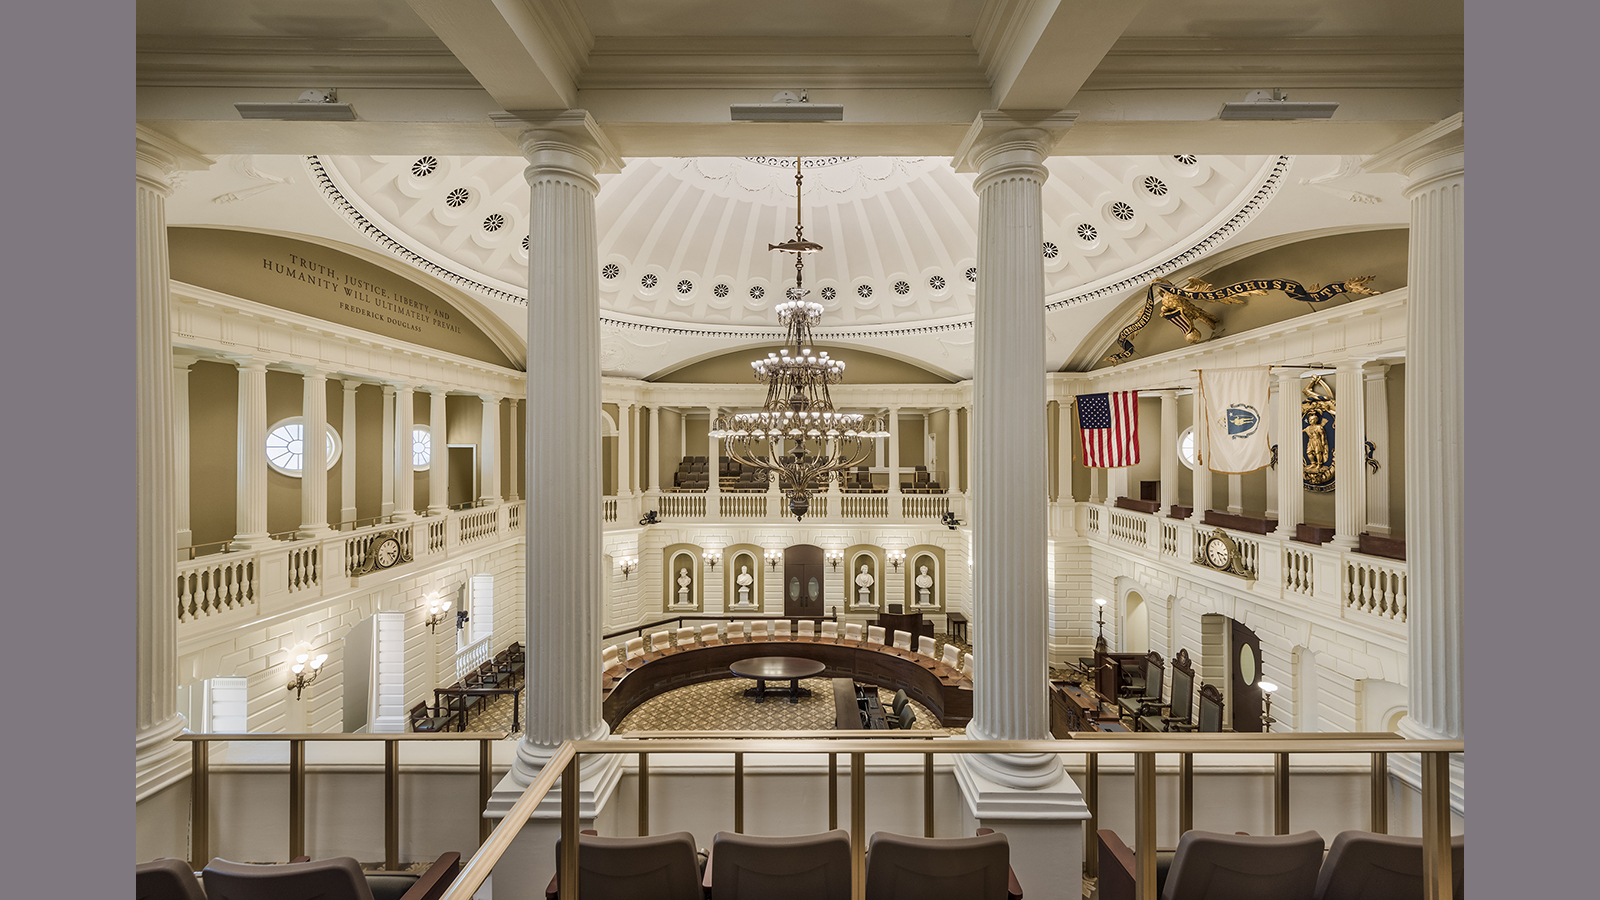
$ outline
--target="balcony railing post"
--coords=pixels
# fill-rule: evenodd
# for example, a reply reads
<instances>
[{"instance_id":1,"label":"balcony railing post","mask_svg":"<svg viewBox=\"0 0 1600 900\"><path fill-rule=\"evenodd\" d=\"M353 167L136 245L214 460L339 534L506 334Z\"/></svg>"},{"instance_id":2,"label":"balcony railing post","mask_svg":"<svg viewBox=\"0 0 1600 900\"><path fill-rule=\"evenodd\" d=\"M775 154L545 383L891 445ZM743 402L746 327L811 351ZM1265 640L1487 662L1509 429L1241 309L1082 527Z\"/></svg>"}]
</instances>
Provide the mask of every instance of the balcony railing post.
<instances>
[{"instance_id":1,"label":"balcony railing post","mask_svg":"<svg viewBox=\"0 0 1600 900\"><path fill-rule=\"evenodd\" d=\"M1424 897L1428 900L1450 900L1453 896L1453 862L1451 850L1450 809L1449 752L1429 752L1421 753L1423 814L1422 833L1424 852Z\"/></svg>"},{"instance_id":2,"label":"balcony railing post","mask_svg":"<svg viewBox=\"0 0 1600 900\"><path fill-rule=\"evenodd\" d=\"M209 741L197 739L192 747L191 802L191 868L198 871L209 861Z\"/></svg>"},{"instance_id":3,"label":"balcony railing post","mask_svg":"<svg viewBox=\"0 0 1600 900\"><path fill-rule=\"evenodd\" d=\"M924 796L923 800L925 837L931 838L935 836L934 785L934 755L930 753L924 756Z\"/></svg>"},{"instance_id":4,"label":"balcony railing post","mask_svg":"<svg viewBox=\"0 0 1600 900\"><path fill-rule=\"evenodd\" d=\"M384 823L385 833L385 869L392 871L399 870L399 802L398 739L389 739L384 742L385 752L385 795L384 799L385 811Z\"/></svg>"},{"instance_id":5,"label":"balcony railing post","mask_svg":"<svg viewBox=\"0 0 1600 900\"><path fill-rule=\"evenodd\" d=\"M1148 752L1135 753L1135 894L1136 900L1157 900L1157 872L1156 824L1157 816L1155 754Z\"/></svg>"},{"instance_id":6,"label":"balcony railing post","mask_svg":"<svg viewBox=\"0 0 1600 900\"><path fill-rule=\"evenodd\" d=\"M834 753L828 753L828 784L829 830L835 830L838 826L838 793L837 776L838 754Z\"/></svg>"},{"instance_id":7,"label":"balcony railing post","mask_svg":"<svg viewBox=\"0 0 1600 900\"><path fill-rule=\"evenodd\" d=\"M1375 752L1371 754L1371 809L1369 829L1374 833L1387 834L1388 824L1388 770L1387 753Z\"/></svg>"},{"instance_id":8,"label":"balcony railing post","mask_svg":"<svg viewBox=\"0 0 1600 900\"><path fill-rule=\"evenodd\" d=\"M483 816L487 808L493 790L492 766L492 739L479 739L479 798L478 809L480 845L487 840L493 829L493 821Z\"/></svg>"},{"instance_id":9,"label":"balcony railing post","mask_svg":"<svg viewBox=\"0 0 1600 900\"><path fill-rule=\"evenodd\" d=\"M1180 755L1179 827L1179 836L1193 829L1194 781L1194 753L1185 752Z\"/></svg>"},{"instance_id":10,"label":"balcony railing post","mask_svg":"<svg viewBox=\"0 0 1600 900\"><path fill-rule=\"evenodd\" d=\"M865 753L851 753L851 813L850 844L852 864L852 900L865 900Z\"/></svg>"},{"instance_id":11,"label":"balcony railing post","mask_svg":"<svg viewBox=\"0 0 1600 900\"><path fill-rule=\"evenodd\" d=\"M579 858L579 754L574 753L564 770L561 779L561 852L558 888L569 898L580 897Z\"/></svg>"},{"instance_id":12,"label":"balcony railing post","mask_svg":"<svg viewBox=\"0 0 1600 900\"><path fill-rule=\"evenodd\" d=\"M645 836L649 834L649 815L650 789L649 754L641 751L638 755L638 819L637 832L639 836Z\"/></svg>"},{"instance_id":13,"label":"balcony railing post","mask_svg":"<svg viewBox=\"0 0 1600 900\"><path fill-rule=\"evenodd\" d=\"M1084 837L1084 873L1086 878L1098 879L1098 753L1090 752L1086 754L1086 772L1084 790L1085 801L1089 816L1088 822Z\"/></svg>"},{"instance_id":14,"label":"balcony railing post","mask_svg":"<svg viewBox=\"0 0 1600 900\"><path fill-rule=\"evenodd\" d=\"M1285 835L1289 833L1290 817L1289 753L1276 753L1274 761L1274 835Z\"/></svg>"},{"instance_id":15,"label":"balcony railing post","mask_svg":"<svg viewBox=\"0 0 1600 900\"><path fill-rule=\"evenodd\" d=\"M734 832L740 834L744 833L744 753L734 753L734 776L735 780L734 789Z\"/></svg>"},{"instance_id":16,"label":"balcony railing post","mask_svg":"<svg viewBox=\"0 0 1600 900\"><path fill-rule=\"evenodd\" d=\"M289 763L289 860L305 855L305 824L306 820L305 801L305 741L301 739L289 740L290 757Z\"/></svg>"}]
</instances>

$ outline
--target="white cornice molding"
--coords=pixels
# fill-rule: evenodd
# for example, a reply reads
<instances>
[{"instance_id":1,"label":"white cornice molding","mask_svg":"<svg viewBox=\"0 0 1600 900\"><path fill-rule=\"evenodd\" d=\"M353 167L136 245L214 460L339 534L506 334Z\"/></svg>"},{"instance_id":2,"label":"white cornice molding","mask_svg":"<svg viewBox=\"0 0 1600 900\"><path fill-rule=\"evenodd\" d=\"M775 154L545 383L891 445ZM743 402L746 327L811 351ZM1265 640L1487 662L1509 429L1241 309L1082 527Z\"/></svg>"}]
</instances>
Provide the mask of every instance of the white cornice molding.
<instances>
[{"instance_id":1,"label":"white cornice molding","mask_svg":"<svg viewBox=\"0 0 1600 900\"><path fill-rule=\"evenodd\" d=\"M1458 113L1416 133L1369 157L1361 165L1362 171L1370 173L1398 173L1408 176L1421 165L1440 156L1461 151L1464 146L1464 113Z\"/></svg>"},{"instance_id":2,"label":"white cornice molding","mask_svg":"<svg viewBox=\"0 0 1600 900\"><path fill-rule=\"evenodd\" d=\"M437 38L347 38L192 36L146 35L138 38L135 73L137 86L242 87L278 87L303 90L309 87L443 89L478 88L478 81Z\"/></svg>"},{"instance_id":3,"label":"white cornice molding","mask_svg":"<svg viewBox=\"0 0 1600 900\"><path fill-rule=\"evenodd\" d=\"M526 377L520 371L343 326L175 280L171 282L173 346L199 352L207 358L234 359L249 357L266 362L269 366L314 367L331 373L348 374L372 381L403 381L413 384L436 384L466 393L496 392L502 394L525 391Z\"/></svg>"},{"instance_id":4,"label":"white cornice molding","mask_svg":"<svg viewBox=\"0 0 1600 900\"><path fill-rule=\"evenodd\" d=\"M558 134L563 140L592 157L596 174L604 174L620 172L625 162L609 138L590 114L582 109L562 110L520 110L492 113L488 117L490 121L520 147L530 131Z\"/></svg>"},{"instance_id":5,"label":"white cornice molding","mask_svg":"<svg viewBox=\"0 0 1600 900\"><path fill-rule=\"evenodd\" d=\"M158 167L167 175L180 171L206 170L215 164L215 160L188 145L143 124L136 124L136 155L139 161Z\"/></svg>"},{"instance_id":6,"label":"white cornice molding","mask_svg":"<svg viewBox=\"0 0 1600 900\"><path fill-rule=\"evenodd\" d=\"M1260 87L1264 74L1276 85L1287 88L1460 88L1464 81L1464 39L1458 35L1396 36L1249 38L1195 37L1125 38L1118 40L1083 86L1085 90L1120 90L1248 88Z\"/></svg>"},{"instance_id":7,"label":"white cornice molding","mask_svg":"<svg viewBox=\"0 0 1600 900\"><path fill-rule=\"evenodd\" d=\"M574 83L587 66L589 53L595 42L595 37L574 0L521 0L507 5L519 7L525 11L546 41L549 50L555 54L569 77Z\"/></svg>"},{"instance_id":8,"label":"white cornice molding","mask_svg":"<svg viewBox=\"0 0 1600 900\"><path fill-rule=\"evenodd\" d=\"M971 44L966 38L942 36L744 37L677 37L667 42L655 37L618 36L597 38L577 86L583 90L648 90L702 88L754 89L799 87L864 89L919 88L987 89L989 84Z\"/></svg>"},{"instance_id":9,"label":"white cornice molding","mask_svg":"<svg viewBox=\"0 0 1600 900\"><path fill-rule=\"evenodd\" d=\"M985 157L1000 143L1022 142L1033 145L1032 149L1043 159L1075 123L1080 113L1069 110L991 110L981 110L972 123L952 159L951 165L958 172L979 172Z\"/></svg>"},{"instance_id":10,"label":"white cornice molding","mask_svg":"<svg viewBox=\"0 0 1600 900\"><path fill-rule=\"evenodd\" d=\"M993 81L995 67L1002 61L1007 59L1024 32L1026 24L1036 15L1048 16L1054 4L1044 0L987 0L978 15L972 38L972 44L989 81Z\"/></svg>"}]
</instances>

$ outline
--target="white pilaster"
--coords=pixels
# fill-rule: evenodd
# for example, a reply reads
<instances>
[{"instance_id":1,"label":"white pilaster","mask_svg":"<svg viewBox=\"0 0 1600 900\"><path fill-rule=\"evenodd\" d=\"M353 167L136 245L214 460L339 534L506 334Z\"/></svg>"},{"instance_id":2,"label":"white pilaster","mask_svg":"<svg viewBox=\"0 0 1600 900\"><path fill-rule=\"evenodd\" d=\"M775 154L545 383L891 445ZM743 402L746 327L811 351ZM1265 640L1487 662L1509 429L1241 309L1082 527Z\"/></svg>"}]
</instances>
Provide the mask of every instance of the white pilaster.
<instances>
[{"instance_id":1,"label":"white pilaster","mask_svg":"<svg viewBox=\"0 0 1600 900\"><path fill-rule=\"evenodd\" d=\"M304 539L321 537L329 531L327 508L327 405L326 401L327 373L311 367L302 373L302 414L301 523L297 537Z\"/></svg>"},{"instance_id":2,"label":"white pilaster","mask_svg":"<svg viewBox=\"0 0 1600 900\"><path fill-rule=\"evenodd\" d=\"M415 394L413 385L403 383L395 386L395 407L393 505L393 514L397 521L409 520L416 515L415 493L414 444L415 418ZM443 452L442 434L430 439L431 453L438 454Z\"/></svg>"},{"instance_id":3,"label":"white pilaster","mask_svg":"<svg viewBox=\"0 0 1600 900\"><path fill-rule=\"evenodd\" d=\"M493 395L479 395L482 402L481 425L479 452L480 458L480 499L490 506L500 504L499 472L501 459L499 434L500 430L500 399Z\"/></svg>"},{"instance_id":4,"label":"white pilaster","mask_svg":"<svg viewBox=\"0 0 1600 900\"><path fill-rule=\"evenodd\" d=\"M233 547L237 549L253 549L265 546L268 541L268 466L264 454L268 426L266 400L266 363L258 358L241 361L237 368L238 391L238 430L236 486L236 530Z\"/></svg>"},{"instance_id":5,"label":"white pilaster","mask_svg":"<svg viewBox=\"0 0 1600 900\"><path fill-rule=\"evenodd\" d=\"M950 482L947 487L950 493L959 492L962 488L964 471L961 463L960 430L958 426L958 415L962 408L958 407L950 407L949 411L950 419L949 476ZM967 418L970 430L970 412Z\"/></svg>"},{"instance_id":6,"label":"white pilaster","mask_svg":"<svg viewBox=\"0 0 1600 900\"><path fill-rule=\"evenodd\" d=\"M356 394L361 382L353 379L346 379L342 381L343 392L341 438L343 445L341 457L341 506L339 520L340 524L357 520L356 498Z\"/></svg>"},{"instance_id":7,"label":"white pilaster","mask_svg":"<svg viewBox=\"0 0 1600 900\"><path fill-rule=\"evenodd\" d=\"M1047 466L1044 416L1045 382L1041 187L1049 172L1043 164L1052 146L1077 115L1073 113L1007 113L988 111L980 113L956 157L957 169L978 172L973 186L979 197L978 285L975 307L974 450L970 470L974 490L972 615L975 660L974 713L966 733L977 739L1036 740L1050 738L1047 675L1048 595ZM967 804L964 822L1003 829L1011 840L1018 877L1030 885L1030 896L1077 899L1082 883L1060 875L1079 869L1073 848L1081 844L1081 820L1088 815L1080 794L1056 754L994 754L958 756L954 772Z\"/></svg>"},{"instance_id":8,"label":"white pilaster","mask_svg":"<svg viewBox=\"0 0 1600 900\"><path fill-rule=\"evenodd\" d=\"M1407 517L1409 709L1399 728L1408 737L1457 738L1464 736L1462 649L1464 478L1463 468L1464 138L1463 116L1458 114L1365 161L1365 170L1403 173L1411 208L1408 266L1407 347L1405 398L1405 485Z\"/></svg>"},{"instance_id":9,"label":"white pilaster","mask_svg":"<svg viewBox=\"0 0 1600 900\"><path fill-rule=\"evenodd\" d=\"M175 550L179 557L186 557L187 553L182 548L190 547L193 543L190 513L190 476L189 369L197 360L192 357L173 354L172 386L173 406L173 502Z\"/></svg>"},{"instance_id":10,"label":"white pilaster","mask_svg":"<svg viewBox=\"0 0 1600 900\"><path fill-rule=\"evenodd\" d=\"M1303 517L1304 507L1304 476L1303 463L1300 371L1295 369L1280 369L1275 373L1278 390L1277 426L1275 435L1278 447L1278 467L1276 471L1278 524L1274 534L1284 540L1293 538Z\"/></svg>"},{"instance_id":11,"label":"white pilaster","mask_svg":"<svg viewBox=\"0 0 1600 900\"><path fill-rule=\"evenodd\" d=\"M888 425L887 466L889 474L889 495L892 514L897 513L900 507L897 498L900 493L900 470L899 466L900 446L899 407L891 404L888 408Z\"/></svg>"},{"instance_id":12,"label":"white pilaster","mask_svg":"<svg viewBox=\"0 0 1600 900\"><path fill-rule=\"evenodd\" d=\"M447 429L447 390L444 386L428 387L430 404L429 426L432 436L432 453L429 469L429 493L427 514L431 516L445 515L448 511L448 468Z\"/></svg>"},{"instance_id":13,"label":"white pilaster","mask_svg":"<svg viewBox=\"0 0 1600 900\"><path fill-rule=\"evenodd\" d=\"M633 431L631 422L634 405L630 403L618 403L617 475L617 496L630 496L633 492L632 467L632 437Z\"/></svg>"},{"instance_id":14,"label":"white pilaster","mask_svg":"<svg viewBox=\"0 0 1600 900\"><path fill-rule=\"evenodd\" d=\"M966 429L965 438L966 457L965 465L962 466L962 478L963 492L970 495L974 492L973 477L973 433L975 421L974 416L974 407L970 404L964 407L963 421ZM968 508L971 509L970 501Z\"/></svg>"},{"instance_id":15,"label":"white pilaster","mask_svg":"<svg viewBox=\"0 0 1600 900\"><path fill-rule=\"evenodd\" d=\"M396 462L396 452L395 389L392 384L385 383L380 386L383 398L382 403L381 446L389 448L380 454L381 460L380 474L381 484L380 515L386 517L392 515L395 509L394 496L394 485Z\"/></svg>"},{"instance_id":16,"label":"white pilaster","mask_svg":"<svg viewBox=\"0 0 1600 900\"><path fill-rule=\"evenodd\" d=\"M187 773L188 748L173 741L185 724L176 707L176 612L172 591L176 581L174 499L171 322L165 200L172 190L171 175L180 169L207 169L212 161L156 132L141 128L136 131L136 426L135 483L137 511L134 533L136 548L136 794L141 798L170 784Z\"/></svg>"},{"instance_id":17,"label":"white pilaster","mask_svg":"<svg viewBox=\"0 0 1600 900\"><path fill-rule=\"evenodd\" d=\"M661 424L659 407L655 405L644 406L646 415L645 420L649 422L648 431L648 474L647 491L652 492L659 492L661 487L660 476L660 430Z\"/></svg>"},{"instance_id":18,"label":"white pilaster","mask_svg":"<svg viewBox=\"0 0 1600 900\"><path fill-rule=\"evenodd\" d=\"M1365 389L1361 360L1348 360L1337 364L1335 380L1335 439L1334 456L1335 478L1335 535L1329 545L1334 548L1346 550L1355 548L1366 516L1365 439Z\"/></svg>"},{"instance_id":19,"label":"white pilaster","mask_svg":"<svg viewBox=\"0 0 1600 900\"><path fill-rule=\"evenodd\" d=\"M1208 467L1206 448L1201 443L1197 427L1195 444L1197 460L1192 473L1191 504L1193 508L1192 521L1197 528L1204 523L1205 515L1212 505L1212 474ZM1201 396L1196 379L1192 396L1193 406L1192 423L1198 423L1202 419Z\"/></svg>"},{"instance_id":20,"label":"white pilaster","mask_svg":"<svg viewBox=\"0 0 1600 900\"><path fill-rule=\"evenodd\" d=\"M512 396L509 400L508 423L506 430L507 457L510 464L505 468L507 480L503 494L508 502L519 501L521 494L520 490L521 474L524 464L520 441L521 429L519 428L520 402L518 398Z\"/></svg>"},{"instance_id":21,"label":"white pilaster","mask_svg":"<svg viewBox=\"0 0 1600 900\"><path fill-rule=\"evenodd\" d=\"M718 415L718 406L712 405L707 407L708 421L707 455L709 480L707 504L707 516L720 516L720 469L721 447L720 441L709 436L709 432L713 427L715 420Z\"/></svg>"},{"instance_id":22,"label":"white pilaster","mask_svg":"<svg viewBox=\"0 0 1600 900\"><path fill-rule=\"evenodd\" d=\"M1242 473L1228 473L1228 493L1226 509L1230 514L1239 515L1243 513L1242 502Z\"/></svg>"},{"instance_id":23,"label":"white pilaster","mask_svg":"<svg viewBox=\"0 0 1600 900\"><path fill-rule=\"evenodd\" d=\"M1115 506L1118 498L1129 496L1129 467L1117 467L1105 469L1107 488L1105 502L1106 506Z\"/></svg>"},{"instance_id":24,"label":"white pilaster","mask_svg":"<svg viewBox=\"0 0 1600 900\"><path fill-rule=\"evenodd\" d=\"M1384 462L1391 459L1388 423L1387 382L1388 365L1374 363L1367 366L1363 371L1366 406L1366 440L1375 445L1374 459L1379 462L1379 470L1373 473L1363 460L1362 468L1366 484L1366 531L1376 535L1388 535L1390 531L1390 496L1389 489L1390 471Z\"/></svg>"},{"instance_id":25,"label":"white pilaster","mask_svg":"<svg viewBox=\"0 0 1600 900\"><path fill-rule=\"evenodd\" d=\"M1177 439L1180 430L1177 425L1177 396L1175 391L1165 390L1157 393L1160 399L1160 499L1162 516L1171 516L1171 506L1178 502L1179 466Z\"/></svg>"},{"instance_id":26,"label":"white pilaster","mask_svg":"<svg viewBox=\"0 0 1600 900\"><path fill-rule=\"evenodd\" d=\"M526 629L528 653L525 738L519 744L508 785L526 786L564 740L603 738L609 731L601 715L598 652L604 598L601 519L602 473L601 462L598 264L594 205L599 171L617 171L618 159L591 118L581 110L495 116L515 137L528 166L530 229L527 383L528 500L540 513L526 517ZM592 758L580 792L596 808L614 787L618 763L613 757Z\"/></svg>"}]
</instances>

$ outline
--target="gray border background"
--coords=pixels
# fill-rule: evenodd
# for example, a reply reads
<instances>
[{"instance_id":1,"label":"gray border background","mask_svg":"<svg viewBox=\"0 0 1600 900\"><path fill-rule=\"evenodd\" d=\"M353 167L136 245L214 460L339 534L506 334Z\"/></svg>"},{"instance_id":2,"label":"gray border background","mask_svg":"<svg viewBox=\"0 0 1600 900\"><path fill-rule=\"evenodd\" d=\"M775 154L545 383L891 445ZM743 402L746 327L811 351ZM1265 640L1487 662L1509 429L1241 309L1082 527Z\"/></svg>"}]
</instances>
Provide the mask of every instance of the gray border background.
<instances>
[{"instance_id":1,"label":"gray border background","mask_svg":"<svg viewBox=\"0 0 1600 900\"><path fill-rule=\"evenodd\" d=\"M134 834L132 802L133 538L132 162L134 3L93 1L7 5L0 39L10 171L0 228L5 265L0 300L7 492L13 499L1 529L6 620L0 664L11 712L0 748L6 897L117 897L130 889ZM1572 688L1567 666L1593 668L1600 622L1592 574L1577 564L1595 557L1591 505L1598 426L1591 405L1600 317L1590 277L1595 264L1595 35L1600 34L1600 5L1588 0L1468 0L1467 5L1467 98L1473 118L1467 266L1467 702L1473 715L1471 897L1593 896L1594 789L1590 772L1597 734L1591 688Z\"/></svg>"}]
</instances>

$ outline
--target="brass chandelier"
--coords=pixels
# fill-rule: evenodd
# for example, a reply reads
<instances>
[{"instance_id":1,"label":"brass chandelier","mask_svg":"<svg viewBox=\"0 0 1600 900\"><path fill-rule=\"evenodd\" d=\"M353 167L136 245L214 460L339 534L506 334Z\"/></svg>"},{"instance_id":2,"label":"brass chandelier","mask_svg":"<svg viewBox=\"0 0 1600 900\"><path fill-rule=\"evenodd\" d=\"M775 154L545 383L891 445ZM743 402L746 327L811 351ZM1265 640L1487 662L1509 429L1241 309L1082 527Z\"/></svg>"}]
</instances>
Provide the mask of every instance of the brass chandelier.
<instances>
[{"instance_id":1,"label":"brass chandelier","mask_svg":"<svg viewBox=\"0 0 1600 900\"><path fill-rule=\"evenodd\" d=\"M823 249L821 245L804 239L800 195L803 177L802 159L796 158L796 239L767 248L795 254L796 285L786 290L786 300L775 307L779 322L786 327L785 347L751 363L755 379L767 383L767 395L760 411L719 416L713 424L710 437L725 441L726 456L742 465L775 474L798 522L808 512L811 495L825 490L832 474L857 465L873 453L875 439L889 436L880 417L835 411L827 386L841 382L845 364L811 348L811 329L821 321L823 306L805 298L809 292L803 288L803 256Z\"/></svg>"}]
</instances>

